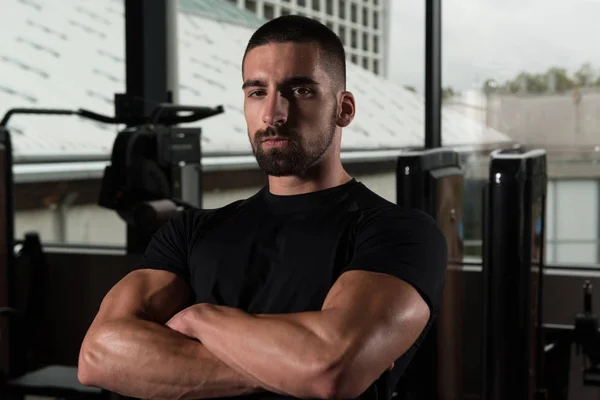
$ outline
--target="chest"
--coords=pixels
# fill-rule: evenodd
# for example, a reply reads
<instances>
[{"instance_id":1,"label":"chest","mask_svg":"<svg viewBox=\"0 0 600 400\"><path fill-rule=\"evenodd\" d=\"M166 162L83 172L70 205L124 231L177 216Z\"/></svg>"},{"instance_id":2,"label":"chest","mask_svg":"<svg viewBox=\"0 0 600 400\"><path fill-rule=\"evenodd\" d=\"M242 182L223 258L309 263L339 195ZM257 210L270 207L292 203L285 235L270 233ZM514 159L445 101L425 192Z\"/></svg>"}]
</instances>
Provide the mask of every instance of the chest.
<instances>
[{"instance_id":1,"label":"chest","mask_svg":"<svg viewBox=\"0 0 600 400\"><path fill-rule=\"evenodd\" d=\"M209 302L239 308L252 313L300 312L320 309L329 290L352 255L352 217L348 214L324 213L278 216L257 214L250 216L245 215L228 219L208 228L195 242L190 255L191 279L197 302Z\"/></svg>"}]
</instances>

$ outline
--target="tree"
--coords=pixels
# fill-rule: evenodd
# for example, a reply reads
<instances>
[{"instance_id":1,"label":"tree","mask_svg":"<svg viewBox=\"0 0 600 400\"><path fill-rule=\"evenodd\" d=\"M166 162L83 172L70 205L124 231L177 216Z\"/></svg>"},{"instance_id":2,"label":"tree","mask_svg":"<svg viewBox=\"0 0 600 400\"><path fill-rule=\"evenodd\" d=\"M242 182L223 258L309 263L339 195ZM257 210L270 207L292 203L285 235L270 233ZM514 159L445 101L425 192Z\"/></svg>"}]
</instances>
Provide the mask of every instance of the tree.
<instances>
[{"instance_id":1,"label":"tree","mask_svg":"<svg viewBox=\"0 0 600 400\"><path fill-rule=\"evenodd\" d=\"M547 72L548 79L554 83L549 85L549 89L561 93L574 88L575 84L573 80L568 76L566 69L557 67L551 67ZM554 88L551 87L554 86Z\"/></svg>"},{"instance_id":2,"label":"tree","mask_svg":"<svg viewBox=\"0 0 600 400\"><path fill-rule=\"evenodd\" d=\"M447 88L442 88L442 100L446 100L457 95L458 93L451 87L445 87Z\"/></svg>"},{"instance_id":3,"label":"tree","mask_svg":"<svg viewBox=\"0 0 600 400\"><path fill-rule=\"evenodd\" d=\"M589 62L585 62L574 74L575 80L578 86L583 87L587 86L592 85L596 82L597 76L596 72Z\"/></svg>"}]
</instances>

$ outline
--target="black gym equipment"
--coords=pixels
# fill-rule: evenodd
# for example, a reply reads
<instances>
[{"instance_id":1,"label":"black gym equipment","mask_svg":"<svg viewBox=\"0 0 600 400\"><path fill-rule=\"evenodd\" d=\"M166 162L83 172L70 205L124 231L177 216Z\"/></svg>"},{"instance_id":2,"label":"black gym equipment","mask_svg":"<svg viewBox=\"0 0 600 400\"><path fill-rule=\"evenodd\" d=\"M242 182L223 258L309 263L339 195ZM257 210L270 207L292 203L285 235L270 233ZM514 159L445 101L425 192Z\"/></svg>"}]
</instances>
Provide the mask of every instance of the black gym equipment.
<instances>
[{"instance_id":1,"label":"black gym equipment","mask_svg":"<svg viewBox=\"0 0 600 400\"><path fill-rule=\"evenodd\" d=\"M128 234L127 249L129 253L139 253L143 252L152 234L163 224L177 212L187 208L202 208L201 128L183 128L175 125L198 121L222 113L224 108L220 106L214 108L163 104L155 108L149 117L135 116L119 107L126 103L121 95L116 95L116 117L105 116L83 109L76 110L54 109L30 109L21 108L9 110L0 123L0 127L6 127L12 116L20 114L66 116L76 116L104 123L129 125L123 131L119 132L113 146L111 162L105 169L98 204L103 207L115 210L127 224ZM5 135L9 137L8 129L4 129ZM189 115L177 115L186 111Z\"/></svg>"},{"instance_id":2,"label":"black gym equipment","mask_svg":"<svg viewBox=\"0 0 600 400\"><path fill-rule=\"evenodd\" d=\"M447 241L449 262L441 307L436 318L405 374L400 380L397 390L400 399L449 399L462 397L462 331L464 306L462 302L462 276L455 266L462 264L463 254L462 233L463 177L459 154L452 150L438 148L401 154L397 160L396 182L397 204L405 207L420 209L432 216L437 222Z\"/></svg>"},{"instance_id":3,"label":"black gym equipment","mask_svg":"<svg viewBox=\"0 0 600 400\"><path fill-rule=\"evenodd\" d=\"M582 386L600 386L600 334L598 318L592 309L592 284L586 280L583 284L582 312L574 316L574 325L544 324L545 361L544 366L545 383L548 391L548 400L567 400L569 391L571 363L571 355L574 345L577 356L581 357L581 364L579 369L582 375Z\"/></svg>"},{"instance_id":4,"label":"black gym equipment","mask_svg":"<svg viewBox=\"0 0 600 400\"><path fill-rule=\"evenodd\" d=\"M488 181L484 189L483 276L484 293L482 383L482 400L527 400L545 397L543 374L542 287L542 277L544 269L544 237L547 176L545 151L515 148L492 152Z\"/></svg>"}]
</instances>

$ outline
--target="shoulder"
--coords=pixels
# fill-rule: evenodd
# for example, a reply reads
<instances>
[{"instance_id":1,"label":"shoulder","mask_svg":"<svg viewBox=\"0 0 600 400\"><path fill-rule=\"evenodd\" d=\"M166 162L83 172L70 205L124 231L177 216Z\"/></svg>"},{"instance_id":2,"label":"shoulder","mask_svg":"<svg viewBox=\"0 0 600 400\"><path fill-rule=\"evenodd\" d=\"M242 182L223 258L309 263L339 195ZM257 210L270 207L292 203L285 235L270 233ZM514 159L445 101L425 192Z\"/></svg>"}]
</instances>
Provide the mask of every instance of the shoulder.
<instances>
[{"instance_id":1,"label":"shoulder","mask_svg":"<svg viewBox=\"0 0 600 400\"><path fill-rule=\"evenodd\" d=\"M356 202L358 206L357 230L368 229L373 229L387 231L391 230L400 231L419 231L431 235L431 239L441 239L443 236L441 231L433 217L421 210L417 209L400 206L378 195L362 184L357 188L356 197Z\"/></svg>"}]
</instances>

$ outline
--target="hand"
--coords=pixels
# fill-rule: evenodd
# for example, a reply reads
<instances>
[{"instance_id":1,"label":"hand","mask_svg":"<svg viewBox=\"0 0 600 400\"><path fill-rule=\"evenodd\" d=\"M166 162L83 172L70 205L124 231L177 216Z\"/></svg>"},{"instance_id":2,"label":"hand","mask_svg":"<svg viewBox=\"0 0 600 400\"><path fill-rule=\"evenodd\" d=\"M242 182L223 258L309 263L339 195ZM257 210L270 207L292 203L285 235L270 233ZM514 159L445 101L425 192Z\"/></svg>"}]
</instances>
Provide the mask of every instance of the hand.
<instances>
[{"instance_id":1,"label":"hand","mask_svg":"<svg viewBox=\"0 0 600 400\"><path fill-rule=\"evenodd\" d=\"M193 339L197 339L194 333L193 325L194 321L197 316L197 305L193 305L182 310L176 314L165 324L167 327Z\"/></svg>"}]
</instances>

